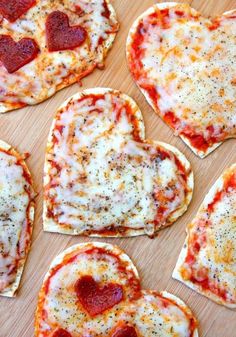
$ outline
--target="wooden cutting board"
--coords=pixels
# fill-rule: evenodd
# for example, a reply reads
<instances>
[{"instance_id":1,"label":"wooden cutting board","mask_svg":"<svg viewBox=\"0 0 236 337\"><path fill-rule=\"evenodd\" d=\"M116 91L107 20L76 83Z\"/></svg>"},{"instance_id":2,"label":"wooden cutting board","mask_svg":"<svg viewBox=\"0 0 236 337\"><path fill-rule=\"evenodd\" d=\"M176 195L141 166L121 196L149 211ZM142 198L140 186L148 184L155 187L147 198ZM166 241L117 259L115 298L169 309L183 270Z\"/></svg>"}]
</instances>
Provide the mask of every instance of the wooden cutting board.
<instances>
[{"instance_id":1,"label":"wooden cutting board","mask_svg":"<svg viewBox=\"0 0 236 337\"><path fill-rule=\"evenodd\" d=\"M218 305L192 291L180 283L172 279L171 275L179 253L184 241L186 224L193 218L206 193L223 170L236 161L236 140L229 140L204 160L197 158L183 143L180 139L174 136L172 132L151 109L133 82L127 68L125 57L125 43L128 31L134 19L156 1L152 0L112 0L121 24L121 28L111 52L108 57L105 70L97 70L83 81L83 88L102 86L119 89L128 94L136 100L142 111L144 116L148 138L164 141L176 146L185 154L192 164L195 175L195 188L193 200L187 213L170 228L163 230L154 240L144 237L120 239L108 239L100 240L118 245L127 252L136 264L141 276L143 287L158 290L168 290L183 299L193 310L200 322L200 337L236 337L236 313ZM77 83L57 94L45 102L34 107L29 107L0 116L0 138L17 148L21 153L30 151L31 155L27 162L34 178L35 188L38 193L36 201L36 218L34 226L32 247L29 255L18 296L13 299L0 298L0 337L33 337L34 312L36 307L37 297L44 276L53 258L67 247L76 243L88 241L93 239L74 237L57 234L44 233L42 229L42 184L44 153L49 130L55 110L64 100L81 89ZM192 0L186 1L206 16L220 14L225 11L236 7L236 0Z\"/></svg>"}]
</instances>

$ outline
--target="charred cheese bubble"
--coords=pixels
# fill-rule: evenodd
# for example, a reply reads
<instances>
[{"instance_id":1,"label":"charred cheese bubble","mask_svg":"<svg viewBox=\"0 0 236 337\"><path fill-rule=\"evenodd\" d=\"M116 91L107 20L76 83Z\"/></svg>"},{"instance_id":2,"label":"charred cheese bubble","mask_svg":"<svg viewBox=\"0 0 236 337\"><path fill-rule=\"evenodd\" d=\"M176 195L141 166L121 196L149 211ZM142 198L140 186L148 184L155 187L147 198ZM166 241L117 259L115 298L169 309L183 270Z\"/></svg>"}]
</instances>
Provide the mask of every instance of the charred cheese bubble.
<instances>
[{"instance_id":1,"label":"charred cheese bubble","mask_svg":"<svg viewBox=\"0 0 236 337\"><path fill-rule=\"evenodd\" d=\"M100 236L131 236L144 234L153 235L160 229L174 222L186 209L191 199L193 186L193 177L189 162L178 150L167 144L152 141L144 140L144 126L141 113L135 102L129 97L115 90L100 88L87 90L76 95L67 101L57 112L50 133L46 153L44 187L44 230L69 234L80 234Z\"/></svg>"},{"instance_id":2,"label":"charred cheese bubble","mask_svg":"<svg viewBox=\"0 0 236 337\"><path fill-rule=\"evenodd\" d=\"M224 14L220 17L212 20L203 17L187 4L167 3L161 3L153 6L140 16L131 27L127 42L127 57L129 67L134 79L153 108L168 125L174 129L176 135L181 137L198 156L204 157L216 148L223 141L228 138L235 137L236 131L235 105L236 87L236 69L235 65L236 49L235 41L236 23L235 10Z\"/></svg>"},{"instance_id":3,"label":"charred cheese bubble","mask_svg":"<svg viewBox=\"0 0 236 337\"><path fill-rule=\"evenodd\" d=\"M6 296L10 297L14 296L19 286L20 280L29 249L34 215L34 201L33 203L34 193L32 187L32 182L30 174L22 156L19 154L7 144L0 140L0 296Z\"/></svg>"},{"instance_id":4,"label":"charred cheese bubble","mask_svg":"<svg viewBox=\"0 0 236 337\"><path fill-rule=\"evenodd\" d=\"M35 337L75 337L80 336L107 337L157 337L197 337L197 321L188 307L179 298L165 292L161 293L146 290L142 292L137 270L130 259L117 247L108 244L93 242L74 246L61 253L53 262L45 278L40 292L36 314Z\"/></svg>"},{"instance_id":5,"label":"charred cheese bubble","mask_svg":"<svg viewBox=\"0 0 236 337\"><path fill-rule=\"evenodd\" d=\"M236 165L233 165L223 173L211 189L205 198L196 216L187 229L187 238L181 253L174 272L173 277L183 282L193 289L215 301L232 309L236 309L236 220L235 216L236 206Z\"/></svg>"}]
</instances>

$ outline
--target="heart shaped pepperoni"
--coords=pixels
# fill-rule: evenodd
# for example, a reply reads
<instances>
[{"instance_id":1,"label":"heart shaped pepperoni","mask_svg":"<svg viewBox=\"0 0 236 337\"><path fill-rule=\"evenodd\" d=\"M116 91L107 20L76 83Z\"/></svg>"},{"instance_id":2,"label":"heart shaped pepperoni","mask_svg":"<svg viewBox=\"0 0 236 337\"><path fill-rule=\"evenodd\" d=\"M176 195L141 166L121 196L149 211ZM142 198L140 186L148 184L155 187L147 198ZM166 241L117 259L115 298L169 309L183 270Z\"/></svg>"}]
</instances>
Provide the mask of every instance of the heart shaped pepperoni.
<instances>
[{"instance_id":1,"label":"heart shaped pepperoni","mask_svg":"<svg viewBox=\"0 0 236 337\"><path fill-rule=\"evenodd\" d=\"M49 51L57 51L69 49L74 49L80 46L85 40L87 35L86 31L83 27L79 26L75 26L71 27L69 24L69 20L68 16L64 13L60 11L54 11L47 17L46 26L47 44Z\"/></svg>"},{"instance_id":2,"label":"heart shaped pepperoni","mask_svg":"<svg viewBox=\"0 0 236 337\"><path fill-rule=\"evenodd\" d=\"M12 22L16 21L16 20L28 11L36 2L35 0L0 0L0 14L9 21Z\"/></svg>"},{"instance_id":3,"label":"heart shaped pepperoni","mask_svg":"<svg viewBox=\"0 0 236 337\"><path fill-rule=\"evenodd\" d=\"M112 307L122 301L123 297L123 291L122 286L117 284L109 283L101 287L91 276L84 276L78 280L75 285L75 290L77 294L79 300L85 309L91 316L95 316L102 313L106 310Z\"/></svg>"},{"instance_id":4,"label":"heart shaped pepperoni","mask_svg":"<svg viewBox=\"0 0 236 337\"><path fill-rule=\"evenodd\" d=\"M138 336L134 327L125 325L125 326L118 327L112 335L112 337L138 337Z\"/></svg>"},{"instance_id":5,"label":"heart shaped pepperoni","mask_svg":"<svg viewBox=\"0 0 236 337\"><path fill-rule=\"evenodd\" d=\"M0 60L3 64L9 73L13 73L25 65L32 61L36 57L39 52L38 44L32 39L28 38L24 38L17 42L14 41L10 36L6 35L0 35Z\"/></svg>"},{"instance_id":6,"label":"heart shaped pepperoni","mask_svg":"<svg viewBox=\"0 0 236 337\"><path fill-rule=\"evenodd\" d=\"M235 56L236 10L224 13L221 17L211 20L202 16L187 4L167 3L160 3L150 8L137 19L131 29L127 42L127 56L129 67L134 79L151 105L158 114L183 140L198 156L205 157L225 140L229 138L235 138L236 132L235 118L236 108L236 79Z\"/></svg>"}]
</instances>

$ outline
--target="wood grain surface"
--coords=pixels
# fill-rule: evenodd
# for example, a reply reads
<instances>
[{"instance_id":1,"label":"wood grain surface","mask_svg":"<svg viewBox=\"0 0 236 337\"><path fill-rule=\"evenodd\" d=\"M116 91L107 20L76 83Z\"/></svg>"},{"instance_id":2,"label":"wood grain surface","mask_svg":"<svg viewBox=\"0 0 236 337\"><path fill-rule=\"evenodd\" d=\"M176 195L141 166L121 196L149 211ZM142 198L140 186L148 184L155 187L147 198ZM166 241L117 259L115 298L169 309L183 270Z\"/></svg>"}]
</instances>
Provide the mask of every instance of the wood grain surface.
<instances>
[{"instance_id":1,"label":"wood grain surface","mask_svg":"<svg viewBox=\"0 0 236 337\"><path fill-rule=\"evenodd\" d=\"M112 2L117 12L121 27L112 50L108 56L105 71L98 70L83 80L82 88L101 86L110 87L121 90L135 99L143 112L147 133L147 138L164 141L176 146L185 154L192 164L195 175L195 188L193 200L187 213L171 227L162 231L154 240L144 237L120 239L109 239L99 240L119 245L135 262L140 273L143 287L158 290L168 290L183 299L193 310L200 322L200 337L236 337L236 313L230 310L220 306L197 294L171 277L172 272L185 237L185 227L195 214L206 193L224 169L236 161L236 140L229 140L204 160L197 158L180 139L174 136L172 132L151 109L133 82L127 68L125 56L125 43L128 31L134 19L156 1L152 0L113 0ZM33 176L35 188L38 193L36 201L36 216L33 234L32 247L26 265L18 295L15 299L0 298L0 337L32 337L34 333L34 314L37 301L37 297L44 276L53 258L64 249L76 243L92 240L88 238L67 236L58 234L44 233L42 229L42 184L44 153L48 134L55 110L64 100L81 89L78 83L60 92L50 99L39 105L0 115L0 138L14 146L21 152L30 152L31 155L27 162ZM207 16L220 14L225 11L236 7L236 0L192 0L187 2Z\"/></svg>"}]
</instances>

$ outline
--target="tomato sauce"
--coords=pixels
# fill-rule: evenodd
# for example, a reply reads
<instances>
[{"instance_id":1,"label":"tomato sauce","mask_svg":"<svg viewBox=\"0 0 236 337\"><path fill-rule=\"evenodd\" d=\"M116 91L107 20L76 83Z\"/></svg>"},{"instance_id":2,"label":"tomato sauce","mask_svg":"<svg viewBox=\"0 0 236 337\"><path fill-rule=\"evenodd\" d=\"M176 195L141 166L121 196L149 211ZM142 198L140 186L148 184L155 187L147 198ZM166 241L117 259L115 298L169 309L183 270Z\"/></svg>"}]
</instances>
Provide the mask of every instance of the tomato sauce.
<instances>
[{"instance_id":1,"label":"tomato sauce","mask_svg":"<svg viewBox=\"0 0 236 337\"><path fill-rule=\"evenodd\" d=\"M220 26L220 21L218 20L213 21L212 24L207 28L211 31L213 31L219 28Z\"/></svg>"},{"instance_id":2,"label":"tomato sauce","mask_svg":"<svg viewBox=\"0 0 236 337\"><path fill-rule=\"evenodd\" d=\"M175 10L175 14L180 17L186 16L185 15L185 13L183 11L179 10Z\"/></svg>"},{"instance_id":3,"label":"tomato sauce","mask_svg":"<svg viewBox=\"0 0 236 337\"><path fill-rule=\"evenodd\" d=\"M60 135L62 135L64 127L65 126L60 125L56 125L54 129L52 139L52 143L55 144L59 143L59 139L58 138L55 134L55 131L58 131Z\"/></svg>"},{"instance_id":4,"label":"tomato sauce","mask_svg":"<svg viewBox=\"0 0 236 337\"><path fill-rule=\"evenodd\" d=\"M206 276L206 278L202 280L199 280L197 279L192 275L189 280L193 283L199 285L203 290L212 292L214 294L217 296L221 297L224 301L225 300L227 299L227 291L224 289L219 288L221 287L217 287L211 283L213 282L209 280L208 276Z\"/></svg>"},{"instance_id":5,"label":"tomato sauce","mask_svg":"<svg viewBox=\"0 0 236 337\"><path fill-rule=\"evenodd\" d=\"M181 135L188 139L189 141L193 146L195 148L200 151L205 152L207 151L209 147L216 143L221 141L223 137L223 130L220 130L218 133L219 136L217 137L214 135L215 131L214 126L210 126L206 128L209 134L208 139L205 139L203 135L199 133L196 133L196 132L193 127L187 126L184 129L179 131L179 135ZM173 129L177 129L180 124L181 126L181 121L179 118L175 116L174 112L170 111L166 113L165 114L163 118Z\"/></svg>"},{"instance_id":6,"label":"tomato sauce","mask_svg":"<svg viewBox=\"0 0 236 337\"><path fill-rule=\"evenodd\" d=\"M223 195L223 191L218 191L215 196L213 201L208 205L208 210L209 212L213 212L214 211L214 207L216 204L217 203L220 201Z\"/></svg>"},{"instance_id":7,"label":"tomato sauce","mask_svg":"<svg viewBox=\"0 0 236 337\"><path fill-rule=\"evenodd\" d=\"M188 178L189 174L189 172L186 172L186 169L182 162L179 160L177 156L174 157L174 158L176 166L177 166L178 170L178 171L180 174L183 180L187 183ZM187 184L186 187L187 189Z\"/></svg>"},{"instance_id":8,"label":"tomato sauce","mask_svg":"<svg viewBox=\"0 0 236 337\"><path fill-rule=\"evenodd\" d=\"M158 99L159 101L160 96L156 88L152 85L144 84L146 85L142 85L142 88L147 91L154 104L157 105Z\"/></svg>"},{"instance_id":9,"label":"tomato sauce","mask_svg":"<svg viewBox=\"0 0 236 337\"><path fill-rule=\"evenodd\" d=\"M75 5L76 10L76 14L80 16L82 16L84 14L84 10L78 5Z\"/></svg>"},{"instance_id":10,"label":"tomato sauce","mask_svg":"<svg viewBox=\"0 0 236 337\"><path fill-rule=\"evenodd\" d=\"M215 205L221 200L225 193L227 193L230 188L236 189L236 174L233 173L232 175L228 177L228 179L224 182L224 186L223 190L217 192L213 200L209 205L208 203L208 211L213 213Z\"/></svg>"},{"instance_id":11,"label":"tomato sauce","mask_svg":"<svg viewBox=\"0 0 236 337\"><path fill-rule=\"evenodd\" d=\"M44 285L44 290L45 294L48 294L51 280L61 268L62 268L66 265L72 263L77 259L77 255L73 256L69 256L69 257L64 259L63 262L62 262L55 267L51 270L50 275L46 281Z\"/></svg>"},{"instance_id":12,"label":"tomato sauce","mask_svg":"<svg viewBox=\"0 0 236 337\"><path fill-rule=\"evenodd\" d=\"M144 25L142 21L137 28L137 30L133 37L132 36L133 40L132 44L130 48L131 58L130 60L131 64L131 68L132 74L135 80L139 80L139 79L142 75L142 58L144 55L144 49L140 47L144 41L144 33L143 35Z\"/></svg>"},{"instance_id":13,"label":"tomato sauce","mask_svg":"<svg viewBox=\"0 0 236 337\"><path fill-rule=\"evenodd\" d=\"M131 106L127 103L126 103L125 107L129 122L133 125L133 130L132 132L134 140L138 142L141 142L142 140L140 136L141 131L140 129L139 122L137 118L134 114Z\"/></svg>"},{"instance_id":14,"label":"tomato sauce","mask_svg":"<svg viewBox=\"0 0 236 337\"><path fill-rule=\"evenodd\" d=\"M103 16L108 19L109 19L111 14L109 9L108 6L107 2L105 1L104 0L103 5L104 9L102 13L102 17Z\"/></svg>"}]
</instances>

